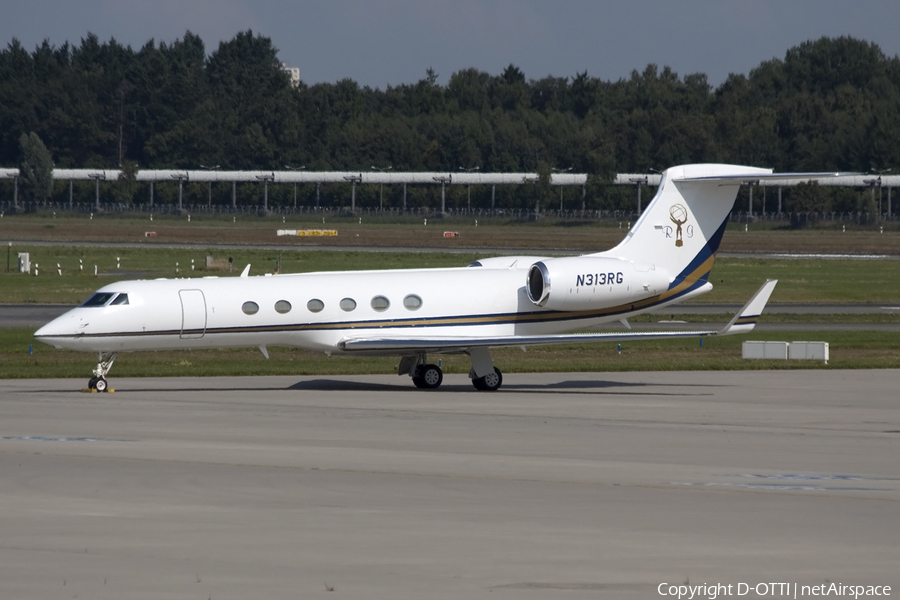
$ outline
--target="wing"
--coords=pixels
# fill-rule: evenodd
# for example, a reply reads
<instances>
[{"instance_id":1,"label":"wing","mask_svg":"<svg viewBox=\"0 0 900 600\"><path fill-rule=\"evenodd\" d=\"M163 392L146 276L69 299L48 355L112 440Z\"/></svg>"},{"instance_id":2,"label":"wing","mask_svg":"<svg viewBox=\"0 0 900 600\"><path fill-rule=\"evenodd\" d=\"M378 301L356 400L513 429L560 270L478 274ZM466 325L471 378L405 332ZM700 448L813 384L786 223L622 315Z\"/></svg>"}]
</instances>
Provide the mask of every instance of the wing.
<instances>
[{"instance_id":1,"label":"wing","mask_svg":"<svg viewBox=\"0 0 900 600\"><path fill-rule=\"evenodd\" d=\"M437 353L459 351L481 347L527 346L581 342L616 342L632 340L719 336L746 333L752 330L777 284L777 280L767 280L763 285L725 327L719 330L696 330L674 331L558 334L529 336L467 337L404 337L382 336L346 337L337 344L344 351L377 351L415 354L425 352Z\"/></svg>"}]
</instances>

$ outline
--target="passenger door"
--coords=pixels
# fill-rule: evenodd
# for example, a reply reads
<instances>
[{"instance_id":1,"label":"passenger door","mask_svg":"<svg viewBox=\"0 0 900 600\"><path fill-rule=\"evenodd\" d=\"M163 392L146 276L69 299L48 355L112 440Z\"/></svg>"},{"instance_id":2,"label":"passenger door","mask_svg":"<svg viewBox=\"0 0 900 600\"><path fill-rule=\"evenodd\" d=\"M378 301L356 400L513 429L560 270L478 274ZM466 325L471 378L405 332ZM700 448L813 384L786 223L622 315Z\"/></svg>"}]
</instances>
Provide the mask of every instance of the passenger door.
<instances>
[{"instance_id":1,"label":"passenger door","mask_svg":"<svg viewBox=\"0 0 900 600\"><path fill-rule=\"evenodd\" d=\"M205 298L203 292L197 289L192 289L188 290L180 290L179 293L182 309L182 327L180 335L181 339L198 339L204 337L207 320L207 314Z\"/></svg>"}]
</instances>

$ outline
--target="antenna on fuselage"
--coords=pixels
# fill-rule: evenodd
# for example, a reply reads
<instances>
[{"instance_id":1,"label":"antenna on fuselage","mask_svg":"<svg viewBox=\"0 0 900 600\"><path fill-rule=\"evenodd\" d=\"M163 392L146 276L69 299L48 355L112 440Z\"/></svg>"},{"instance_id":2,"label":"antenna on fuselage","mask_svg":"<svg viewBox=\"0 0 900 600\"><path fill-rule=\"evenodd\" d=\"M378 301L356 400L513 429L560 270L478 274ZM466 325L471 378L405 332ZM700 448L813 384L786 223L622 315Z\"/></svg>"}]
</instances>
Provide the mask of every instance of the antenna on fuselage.
<instances>
[{"instance_id":1,"label":"antenna on fuselage","mask_svg":"<svg viewBox=\"0 0 900 600\"><path fill-rule=\"evenodd\" d=\"M240 276L241 277L243 278L248 277L251 265L247 264Z\"/></svg>"}]
</instances>

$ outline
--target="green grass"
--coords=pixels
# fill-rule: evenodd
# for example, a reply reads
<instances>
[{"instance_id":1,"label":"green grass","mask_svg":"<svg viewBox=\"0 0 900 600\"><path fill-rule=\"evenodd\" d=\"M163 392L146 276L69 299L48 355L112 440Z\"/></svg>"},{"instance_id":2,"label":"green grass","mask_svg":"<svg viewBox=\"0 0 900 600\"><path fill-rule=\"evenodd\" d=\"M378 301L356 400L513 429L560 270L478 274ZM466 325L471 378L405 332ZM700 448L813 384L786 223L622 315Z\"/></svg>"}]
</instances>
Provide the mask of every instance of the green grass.
<instances>
[{"instance_id":1,"label":"green grass","mask_svg":"<svg viewBox=\"0 0 900 600\"><path fill-rule=\"evenodd\" d=\"M819 313L805 313L801 314L764 312L762 321L766 323L791 324L855 324L870 325L893 324L900 323L900 312L859 314ZM639 315L628 319L631 324L646 323L656 323L662 320L684 321L688 323L699 323L722 324L727 323L735 315L726 313L716 314L681 314L677 313L652 313ZM678 306L673 308L678 311Z\"/></svg>"},{"instance_id":2,"label":"green grass","mask_svg":"<svg viewBox=\"0 0 900 600\"><path fill-rule=\"evenodd\" d=\"M701 297L699 301L712 303L725 302L743 302L757 289L765 279L778 279L779 283L770 301L774 303L800 303L805 304L834 303L871 304L900 302L900 263L890 260L786 259L757 259L721 258L716 261L709 280L714 286L713 291Z\"/></svg>"},{"instance_id":3,"label":"green grass","mask_svg":"<svg viewBox=\"0 0 900 600\"><path fill-rule=\"evenodd\" d=\"M305 251L301 249L285 251L251 249L228 250L141 248L111 249L107 248L16 245L16 252L30 252L32 264L40 265L38 276L0 271L0 303L52 303L77 304L98 288L122 279L227 275L227 257L234 258L232 275L237 275L247 263L252 264L251 274L274 272L280 260L282 273L342 270L423 268L463 266L486 255L485 251L459 254L432 252ZM860 303L867 304L900 303L900 266L891 260L759 259L721 258L716 261L710 280L714 286L713 292L700 297L697 301L712 303L743 303L755 292L764 280L772 278L780 279L771 301L775 303ZM211 270L206 267L206 255L214 256L215 264ZM93 276L96 264L99 276ZM57 263L63 271L58 276ZM116 269L118 256L121 269ZM176 274L176 262L181 270Z\"/></svg>"},{"instance_id":4,"label":"green grass","mask_svg":"<svg viewBox=\"0 0 900 600\"><path fill-rule=\"evenodd\" d=\"M0 275L0 303L47 303L78 304L99 287L125 279L151 279L161 277L237 276L247 264L251 264L251 274L274 272L280 260L282 273L345 270L453 267L464 266L484 254L472 254L364 252L312 251L294 250L283 252L268 250L245 249L230 251L146 248L130 249L114 249L90 247L16 246L17 252L29 252L32 266L39 265L39 276L3 271ZM206 255L214 256L214 268L206 269ZM227 260L233 258L233 269L229 273ZM62 270L62 276L58 274L57 263ZM98 276L93 276L96 264Z\"/></svg>"},{"instance_id":5,"label":"green grass","mask_svg":"<svg viewBox=\"0 0 900 600\"><path fill-rule=\"evenodd\" d=\"M525 353L518 349L496 349L492 352L496 365L505 373L530 372L578 372L688 370L900 368L900 337L891 332L863 331L803 331L762 333L718 338L692 339L644 341L623 343L621 353L617 352L618 345L611 343L531 347ZM327 357L321 354L286 348L271 347L269 361L256 349L233 349L124 353L119 356L112 372L112 377L255 375L337 375L372 373L396 373L397 357L378 358L347 356ZM93 354L58 350L34 341L32 328L0 329L0 378L88 378L96 360ZM814 361L741 360L741 345L746 339L792 341L829 341L831 359L828 365ZM467 356L439 356L445 373L468 373L471 364Z\"/></svg>"}]
</instances>

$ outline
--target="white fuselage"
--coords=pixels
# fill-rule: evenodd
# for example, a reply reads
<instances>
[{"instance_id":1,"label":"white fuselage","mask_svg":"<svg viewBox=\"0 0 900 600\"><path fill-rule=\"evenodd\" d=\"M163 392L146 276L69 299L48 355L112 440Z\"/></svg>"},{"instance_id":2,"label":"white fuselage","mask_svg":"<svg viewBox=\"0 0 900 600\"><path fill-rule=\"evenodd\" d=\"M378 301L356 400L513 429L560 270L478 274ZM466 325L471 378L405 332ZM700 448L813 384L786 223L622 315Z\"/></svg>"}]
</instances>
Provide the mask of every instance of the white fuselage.
<instances>
[{"instance_id":1,"label":"white fuselage","mask_svg":"<svg viewBox=\"0 0 900 600\"><path fill-rule=\"evenodd\" d=\"M539 257L486 259L485 266L443 269L333 272L245 277L218 277L125 281L103 287L97 293L127 294L127 303L76 307L40 329L35 337L59 348L99 352L225 347L288 346L330 353L340 353L339 341L354 336L391 335L409 338L441 336L474 338L561 333L613 321L668 303L655 288L650 291L634 272L592 285L575 284L575 273L571 282L554 281L554 291L571 284L570 292L590 299L591 310L563 311L538 306L529 299L525 287L527 270Z\"/></svg>"}]
</instances>

